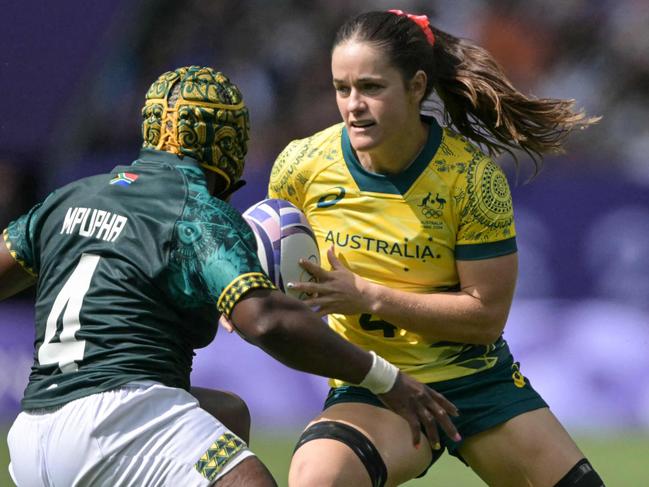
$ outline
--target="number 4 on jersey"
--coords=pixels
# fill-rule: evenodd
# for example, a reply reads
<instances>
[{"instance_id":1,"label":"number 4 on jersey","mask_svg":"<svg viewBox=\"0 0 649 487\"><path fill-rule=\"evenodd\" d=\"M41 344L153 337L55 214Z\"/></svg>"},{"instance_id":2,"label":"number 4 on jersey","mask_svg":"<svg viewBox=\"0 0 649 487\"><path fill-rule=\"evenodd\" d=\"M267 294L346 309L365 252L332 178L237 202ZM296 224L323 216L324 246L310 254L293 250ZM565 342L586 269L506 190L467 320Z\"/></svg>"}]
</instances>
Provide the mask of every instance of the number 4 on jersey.
<instances>
[{"instance_id":1,"label":"number 4 on jersey","mask_svg":"<svg viewBox=\"0 0 649 487\"><path fill-rule=\"evenodd\" d=\"M388 322L381 320L372 320L372 314L361 314L359 321L361 328L367 331L375 331L380 330L383 332L383 336L387 338L394 338L397 327Z\"/></svg>"},{"instance_id":2,"label":"number 4 on jersey","mask_svg":"<svg viewBox=\"0 0 649 487\"><path fill-rule=\"evenodd\" d=\"M38 360L41 365L57 364L62 372L74 372L78 370L77 362L83 360L85 349L85 340L77 340L75 334L80 328L80 313L84 298L89 289L91 280L101 257L96 255L82 254L78 264L57 296L47 319L44 341L38 352ZM53 342L57 329L57 323L62 314L62 329L59 336L59 342Z\"/></svg>"}]
</instances>

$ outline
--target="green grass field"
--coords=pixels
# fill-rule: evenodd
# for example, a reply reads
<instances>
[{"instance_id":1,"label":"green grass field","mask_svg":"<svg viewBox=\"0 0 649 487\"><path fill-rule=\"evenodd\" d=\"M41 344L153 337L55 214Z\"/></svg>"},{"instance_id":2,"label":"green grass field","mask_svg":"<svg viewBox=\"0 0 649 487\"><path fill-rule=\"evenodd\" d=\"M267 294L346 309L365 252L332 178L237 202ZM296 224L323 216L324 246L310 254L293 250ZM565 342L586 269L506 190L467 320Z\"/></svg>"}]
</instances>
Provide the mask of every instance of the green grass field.
<instances>
[{"instance_id":1,"label":"green grass field","mask_svg":"<svg viewBox=\"0 0 649 487\"><path fill-rule=\"evenodd\" d=\"M649 485L647 479L649 472L649 432L644 434L612 434L605 437L596 437L578 436L577 440L581 448L598 470L608 487L640 487ZM286 481L290 455L297 433L279 435L253 431L252 448L269 467L281 487L286 487ZM406 487L478 487L484 485L470 470L454 458L444 455L424 478L406 483ZM13 486L7 471L9 459L5 438L6 439L7 426L0 429L3 439L0 443L0 486Z\"/></svg>"}]
</instances>

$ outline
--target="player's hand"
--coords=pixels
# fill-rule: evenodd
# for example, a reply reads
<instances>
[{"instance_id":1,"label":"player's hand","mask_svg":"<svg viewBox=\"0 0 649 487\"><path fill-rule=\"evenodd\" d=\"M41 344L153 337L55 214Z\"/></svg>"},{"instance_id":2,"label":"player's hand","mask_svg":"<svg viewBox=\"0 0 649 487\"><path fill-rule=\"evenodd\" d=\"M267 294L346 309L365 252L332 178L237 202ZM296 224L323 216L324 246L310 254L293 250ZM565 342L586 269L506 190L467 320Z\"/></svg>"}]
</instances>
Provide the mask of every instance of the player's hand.
<instances>
[{"instance_id":1,"label":"player's hand","mask_svg":"<svg viewBox=\"0 0 649 487\"><path fill-rule=\"evenodd\" d=\"M300 260L300 266L316 278L316 282L294 282L287 284L291 288L313 296L302 301L307 305L318 312L321 317L331 313L337 313L350 315L369 312L369 304L366 291L372 284L349 270L335 255L335 249L333 245L326 253L332 270L328 271L318 265L306 260Z\"/></svg>"},{"instance_id":2,"label":"player's hand","mask_svg":"<svg viewBox=\"0 0 649 487\"><path fill-rule=\"evenodd\" d=\"M438 424L452 440L457 442L462 439L449 416L458 416L459 412L455 406L442 395L429 387L400 372L392 389L384 394L378 395L379 399L390 409L404 418L410 425L414 445L418 447L421 440L421 428L423 427L431 447L436 451L441 447L437 428Z\"/></svg>"}]
</instances>

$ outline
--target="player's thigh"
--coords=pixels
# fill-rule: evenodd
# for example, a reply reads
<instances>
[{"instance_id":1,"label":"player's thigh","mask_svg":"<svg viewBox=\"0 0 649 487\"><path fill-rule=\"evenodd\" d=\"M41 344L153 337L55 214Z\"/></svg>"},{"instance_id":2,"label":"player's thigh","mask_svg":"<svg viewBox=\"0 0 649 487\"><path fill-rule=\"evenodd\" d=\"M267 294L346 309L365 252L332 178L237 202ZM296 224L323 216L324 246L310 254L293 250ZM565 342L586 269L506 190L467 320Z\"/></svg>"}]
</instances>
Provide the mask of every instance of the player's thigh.
<instances>
[{"instance_id":1,"label":"player's thigh","mask_svg":"<svg viewBox=\"0 0 649 487\"><path fill-rule=\"evenodd\" d=\"M502 424L467 438L459 449L461 455L478 475L490 486L503 487L515 487L529 485L536 487L552 487L584 456L576 444L548 408L541 408L518 415Z\"/></svg>"},{"instance_id":2,"label":"player's thigh","mask_svg":"<svg viewBox=\"0 0 649 487\"><path fill-rule=\"evenodd\" d=\"M43 485L41 462L40 456L41 456L39 440L40 432L38 421L34 421L25 413L20 413L12 425L7 437L7 443L9 448L10 460L9 471L14 483L21 486L30 487L35 487Z\"/></svg>"},{"instance_id":3,"label":"player's thigh","mask_svg":"<svg viewBox=\"0 0 649 487\"><path fill-rule=\"evenodd\" d=\"M252 455L245 442L214 417L198 406L196 399L184 390L155 384L129 394L126 404L132 404L120 412L118 408L100 416L93 433L105 457L119 459L120 475L132 485L207 485L213 483L247 457Z\"/></svg>"},{"instance_id":4,"label":"player's thigh","mask_svg":"<svg viewBox=\"0 0 649 487\"><path fill-rule=\"evenodd\" d=\"M421 474L429 466L432 456L430 446L424 441L418 449L413 445L411 431L407 422L402 418L389 410L368 404L351 402L334 404L328 408L308 426L324 421L337 421L353 427L369 439L378 452L387 470L387 486L398 485ZM305 443L297 449L291 462L289 481L289 487L354 485L355 487L370 486L369 473L357 454L347 445L341 441L330 439L315 439Z\"/></svg>"},{"instance_id":5,"label":"player's thigh","mask_svg":"<svg viewBox=\"0 0 649 487\"><path fill-rule=\"evenodd\" d=\"M228 392L200 387L192 387L190 391L192 395L198 400L200 407L209 413L247 443L249 444L250 428L251 419L249 410L245 402L240 397L235 394Z\"/></svg>"}]
</instances>

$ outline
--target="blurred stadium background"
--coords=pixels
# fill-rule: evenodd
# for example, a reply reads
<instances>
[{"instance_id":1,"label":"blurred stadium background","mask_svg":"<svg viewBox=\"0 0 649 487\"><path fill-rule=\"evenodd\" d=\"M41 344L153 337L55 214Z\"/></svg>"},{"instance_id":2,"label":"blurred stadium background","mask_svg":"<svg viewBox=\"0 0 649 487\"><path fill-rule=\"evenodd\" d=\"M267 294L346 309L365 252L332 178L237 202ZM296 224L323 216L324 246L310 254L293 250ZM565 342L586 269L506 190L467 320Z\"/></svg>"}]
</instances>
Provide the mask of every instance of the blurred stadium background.
<instances>
[{"instance_id":1,"label":"blurred stadium background","mask_svg":"<svg viewBox=\"0 0 649 487\"><path fill-rule=\"evenodd\" d=\"M345 18L363 10L395 8L428 14L435 25L456 35L471 38L491 50L520 89L539 96L573 98L591 114L605 117L598 126L571 139L569 154L546 159L544 171L530 184L523 184L531 172L525 160L517 182L510 160L501 161L512 177L521 265L517 296L505 334L523 368L611 486L631 487L647 485L649 449L649 42L649 3L645 0L410 1L284 0L136 0L46 2L2 0L0 27L0 91L3 100L0 121L0 228L62 183L132 161L138 154L140 111L146 87L163 71L187 64L209 64L227 73L241 88L251 112L252 136L245 176L249 183L233 200L240 210L263 198L271 162L288 141L309 134L338 120L329 73L329 48L336 28ZM326 389L325 380L290 371L234 336L221 332L214 343L197 354L193 379L197 385L234 390L249 402L253 416L253 444L284 486L292 444L300 428L319 410ZM17 411L32 359L33 320L31 291L0 304L0 485L9 485L5 433ZM481 486L459 461L444 459L424 479L407 485Z\"/></svg>"}]
</instances>

